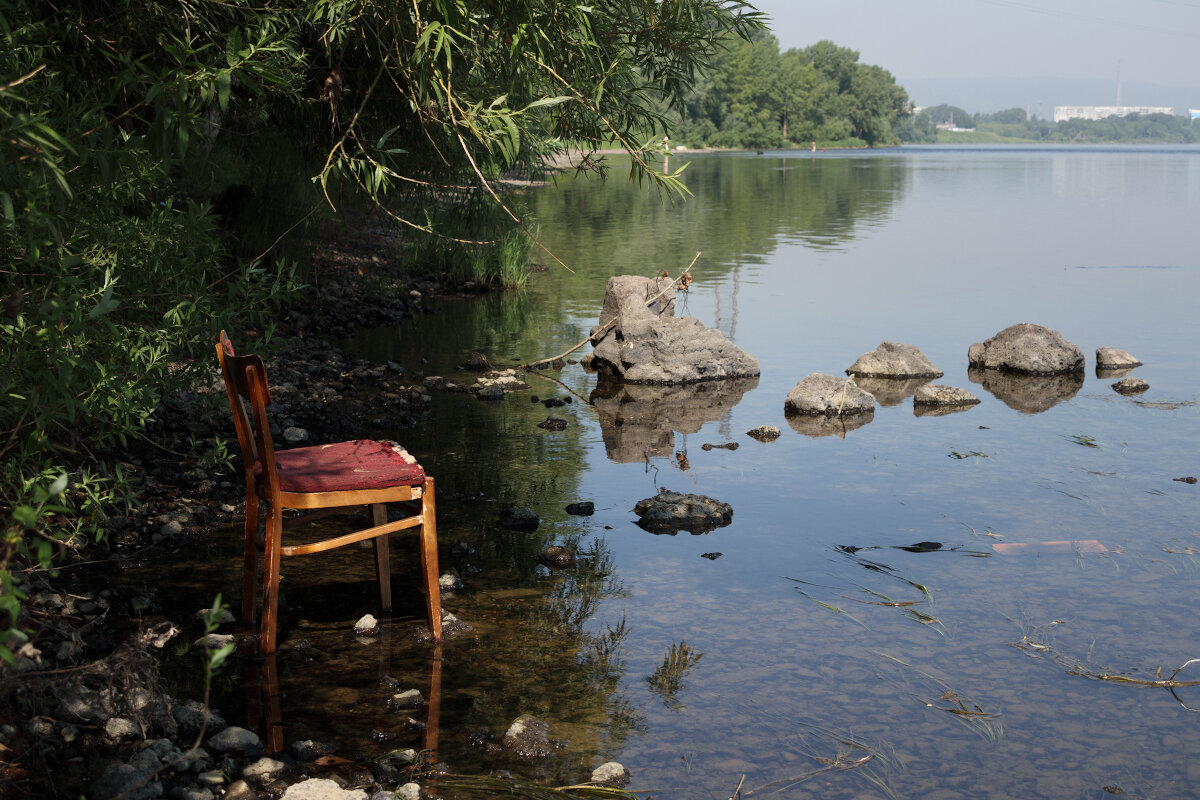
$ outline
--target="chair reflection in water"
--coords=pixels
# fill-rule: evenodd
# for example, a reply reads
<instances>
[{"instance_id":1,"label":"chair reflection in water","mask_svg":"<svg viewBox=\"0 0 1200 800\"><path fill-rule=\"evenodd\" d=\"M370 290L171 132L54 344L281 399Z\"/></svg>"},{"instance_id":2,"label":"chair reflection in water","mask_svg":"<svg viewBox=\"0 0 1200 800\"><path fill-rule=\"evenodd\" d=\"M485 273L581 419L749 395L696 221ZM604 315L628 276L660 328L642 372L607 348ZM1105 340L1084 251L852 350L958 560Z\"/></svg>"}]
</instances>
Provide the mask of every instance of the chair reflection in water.
<instances>
[{"instance_id":1,"label":"chair reflection in water","mask_svg":"<svg viewBox=\"0 0 1200 800\"><path fill-rule=\"evenodd\" d=\"M267 756L285 750L284 735L286 726L283 719L284 713L277 660L278 656L272 653L257 661L252 658L244 659L249 728L260 730ZM425 699L425 722L421 730L421 747L428 762L436 762L438 749L442 676L442 644L433 644L428 660L428 690ZM390 673L390 638L388 630L385 626L379 645L381 649L379 672L381 680Z\"/></svg>"},{"instance_id":2,"label":"chair reflection in water","mask_svg":"<svg viewBox=\"0 0 1200 800\"><path fill-rule=\"evenodd\" d=\"M258 548L264 550L260 652L267 655L276 651L281 557L319 553L370 539L374 546L376 572L383 611L391 612L390 557L388 533L419 527L421 572L425 592L429 629L435 643L442 640L433 480L411 455L391 441L361 440L275 451L266 410L271 401L264 365L259 355L238 356L223 330L216 347L243 458L246 492L242 602L242 622L254 623ZM299 521L357 506L367 506L369 527L319 541L287 546L283 545L284 509L309 511ZM387 504L402 504L409 515L388 523ZM265 535L259 542L259 505L264 506Z\"/></svg>"}]
</instances>

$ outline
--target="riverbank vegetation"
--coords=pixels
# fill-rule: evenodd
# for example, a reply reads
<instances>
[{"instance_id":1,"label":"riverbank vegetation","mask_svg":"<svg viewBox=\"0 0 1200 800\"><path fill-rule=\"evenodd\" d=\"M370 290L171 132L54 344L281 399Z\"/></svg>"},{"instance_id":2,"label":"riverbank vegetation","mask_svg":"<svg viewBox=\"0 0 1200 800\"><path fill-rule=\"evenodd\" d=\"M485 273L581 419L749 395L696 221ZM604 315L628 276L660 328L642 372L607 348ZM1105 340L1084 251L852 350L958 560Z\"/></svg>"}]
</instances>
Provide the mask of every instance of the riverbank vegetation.
<instances>
[{"instance_id":1,"label":"riverbank vegetation","mask_svg":"<svg viewBox=\"0 0 1200 800\"><path fill-rule=\"evenodd\" d=\"M501 176L530 173L565 141L615 143L631 154L635 176L677 190L678 177L654 172L643 161L643 141L658 140L702 69L727 37L748 36L761 26L761 15L738 0L693 0L647 7L637 0L612 0L588 6L527 0L503 6L445 0L308 0L285 7L234 2L173 6L130 0L58 7L32 0L0 0L0 457L0 657L9 661L23 640L18 570L40 563L44 569L67 540L103 536L113 504L137 501L120 468L120 453L136 445L188 449L189 442L146 442L145 429L163 403L211 365L213 337L221 326L270 334L274 318L321 277L308 255L315 235L347 209L376 208L413 237L437 243L422 251L436 266L474 264L480 281L505 281L505 252L524 247L532 230L499 190Z\"/></svg>"}]
</instances>

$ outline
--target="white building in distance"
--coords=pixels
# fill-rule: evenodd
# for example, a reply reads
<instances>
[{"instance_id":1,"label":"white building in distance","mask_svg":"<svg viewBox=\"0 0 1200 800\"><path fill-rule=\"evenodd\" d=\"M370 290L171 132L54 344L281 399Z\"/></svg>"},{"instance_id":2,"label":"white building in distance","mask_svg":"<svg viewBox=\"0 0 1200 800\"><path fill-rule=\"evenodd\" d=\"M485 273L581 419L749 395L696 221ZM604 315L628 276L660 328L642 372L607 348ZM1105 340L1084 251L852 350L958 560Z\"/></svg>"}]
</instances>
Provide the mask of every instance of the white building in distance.
<instances>
[{"instance_id":1,"label":"white building in distance","mask_svg":"<svg viewBox=\"0 0 1200 800\"><path fill-rule=\"evenodd\" d=\"M1110 117L1122 117L1134 114L1144 115L1155 114L1174 114L1174 107L1099 106L1055 106L1053 119L1055 123L1071 119L1098 120Z\"/></svg>"}]
</instances>

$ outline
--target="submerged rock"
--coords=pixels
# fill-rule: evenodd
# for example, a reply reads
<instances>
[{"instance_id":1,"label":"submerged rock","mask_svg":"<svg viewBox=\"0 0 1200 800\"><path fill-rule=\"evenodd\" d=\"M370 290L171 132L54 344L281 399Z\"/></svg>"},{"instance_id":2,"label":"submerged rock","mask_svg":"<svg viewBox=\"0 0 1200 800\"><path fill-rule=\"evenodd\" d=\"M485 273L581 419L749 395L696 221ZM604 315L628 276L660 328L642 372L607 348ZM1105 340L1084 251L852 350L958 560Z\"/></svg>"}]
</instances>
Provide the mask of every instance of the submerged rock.
<instances>
[{"instance_id":1,"label":"submerged rock","mask_svg":"<svg viewBox=\"0 0 1200 800\"><path fill-rule=\"evenodd\" d=\"M502 745L505 751L524 760L538 760L546 758L564 747L561 742L552 741L549 737L549 724L530 714L523 714L512 723L502 739Z\"/></svg>"},{"instance_id":2,"label":"submerged rock","mask_svg":"<svg viewBox=\"0 0 1200 800\"><path fill-rule=\"evenodd\" d=\"M705 533L716 528L730 525L732 517L732 506L702 495L677 493L662 487L657 495L638 501L633 510L639 517L639 525L652 533L676 533L682 529L694 534Z\"/></svg>"},{"instance_id":3,"label":"submerged rock","mask_svg":"<svg viewBox=\"0 0 1200 800\"><path fill-rule=\"evenodd\" d=\"M812 373L801 381L788 393L785 403L785 413L815 416L851 416L863 414L873 414L875 401L873 396L854 385L852 381L821 373Z\"/></svg>"},{"instance_id":4,"label":"submerged rock","mask_svg":"<svg viewBox=\"0 0 1200 800\"><path fill-rule=\"evenodd\" d=\"M510 507L500 511L499 522L502 527L512 530L533 531L541 524L537 514L527 507Z\"/></svg>"},{"instance_id":5,"label":"submerged rock","mask_svg":"<svg viewBox=\"0 0 1200 800\"><path fill-rule=\"evenodd\" d=\"M944 373L932 364L919 348L911 345L884 341L873 351L863 354L846 370L847 374L856 377L896 378L941 378Z\"/></svg>"},{"instance_id":6,"label":"submerged rock","mask_svg":"<svg viewBox=\"0 0 1200 800\"><path fill-rule=\"evenodd\" d=\"M969 367L1008 371L1041 376L1068 374L1083 370L1084 356L1079 347L1063 339L1061 333L1032 323L1019 323L1003 330L981 343L971 344L968 353Z\"/></svg>"},{"instance_id":7,"label":"submerged rock","mask_svg":"<svg viewBox=\"0 0 1200 800\"><path fill-rule=\"evenodd\" d=\"M633 275L609 277L599 324L592 336L593 353L584 359L585 366L628 383L651 384L686 384L717 379L758 376L760 372L758 360L729 341L719 330L707 328L695 317L675 317L675 287L669 278L652 279Z\"/></svg>"},{"instance_id":8,"label":"submerged rock","mask_svg":"<svg viewBox=\"0 0 1200 800\"><path fill-rule=\"evenodd\" d=\"M555 568L567 568L575 563L575 553L566 547L555 545L546 548L543 552L538 555L537 560L544 565Z\"/></svg>"}]
</instances>

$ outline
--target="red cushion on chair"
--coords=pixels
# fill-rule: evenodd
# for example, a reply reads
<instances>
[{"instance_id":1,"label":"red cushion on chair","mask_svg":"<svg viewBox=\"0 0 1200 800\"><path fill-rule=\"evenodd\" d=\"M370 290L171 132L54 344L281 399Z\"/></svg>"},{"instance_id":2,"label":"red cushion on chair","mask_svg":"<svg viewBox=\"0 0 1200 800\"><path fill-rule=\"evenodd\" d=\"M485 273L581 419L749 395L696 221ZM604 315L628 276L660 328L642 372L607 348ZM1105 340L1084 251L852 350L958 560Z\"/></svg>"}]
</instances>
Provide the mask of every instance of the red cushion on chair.
<instances>
[{"instance_id":1,"label":"red cushion on chair","mask_svg":"<svg viewBox=\"0 0 1200 800\"><path fill-rule=\"evenodd\" d=\"M425 471L412 456L392 441L357 440L334 444L275 451L275 457L281 490L286 492L307 493L363 490L422 484L425 479ZM261 479L261 464L255 464L255 476Z\"/></svg>"}]
</instances>

